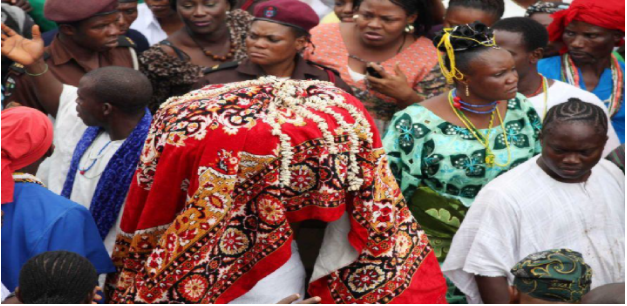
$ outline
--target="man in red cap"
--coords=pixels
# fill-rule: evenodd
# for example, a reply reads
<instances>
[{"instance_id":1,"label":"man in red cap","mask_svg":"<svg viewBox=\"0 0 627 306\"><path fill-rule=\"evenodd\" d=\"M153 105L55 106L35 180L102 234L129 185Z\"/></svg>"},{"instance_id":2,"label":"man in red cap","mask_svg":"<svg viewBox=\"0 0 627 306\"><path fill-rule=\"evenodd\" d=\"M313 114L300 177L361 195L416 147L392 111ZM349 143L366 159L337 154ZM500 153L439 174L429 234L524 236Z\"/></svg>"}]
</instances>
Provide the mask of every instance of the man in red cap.
<instances>
[{"instance_id":1,"label":"man in red cap","mask_svg":"<svg viewBox=\"0 0 627 306\"><path fill-rule=\"evenodd\" d=\"M98 68L108 66L119 66L133 68L137 67L137 57L134 50L134 43L122 36L117 22L120 16L117 9L117 0L48 0L45 5L44 12L46 18L59 23L59 33L46 49L44 58L46 64L41 71L31 71L18 64L12 66L6 80L4 80L5 88L5 103L15 101L27 106L33 107L45 112L44 108L38 100L34 91L33 79L50 70L55 77L65 84L76 86L83 75Z\"/></svg>"},{"instance_id":2,"label":"man in red cap","mask_svg":"<svg viewBox=\"0 0 627 306\"><path fill-rule=\"evenodd\" d=\"M568 9L560 11L552 15L553 21L548 28L550 41L562 41L565 46L560 55L542 60L538 64L538 71L547 78L559 80L592 92L603 101L608 108L613 125L622 143L625 141L625 115L624 94L625 90L624 63L612 54L614 48L624 43L623 39L625 31L625 2L621 0L575 0Z\"/></svg>"},{"instance_id":3,"label":"man in red cap","mask_svg":"<svg viewBox=\"0 0 627 306\"><path fill-rule=\"evenodd\" d=\"M305 3L297 0L271 0L257 5L255 9L255 17L246 41L248 58L240 63L234 62L227 63L210 68L204 71L205 75L196 83L195 88L200 88L209 84L220 84L252 80L265 75L301 80L316 80L329 81L348 92L352 93L351 89L340 77L338 72L313 62L304 60L300 54L310 42L310 35L309 30L318 25L319 19L313 9Z\"/></svg>"}]
</instances>

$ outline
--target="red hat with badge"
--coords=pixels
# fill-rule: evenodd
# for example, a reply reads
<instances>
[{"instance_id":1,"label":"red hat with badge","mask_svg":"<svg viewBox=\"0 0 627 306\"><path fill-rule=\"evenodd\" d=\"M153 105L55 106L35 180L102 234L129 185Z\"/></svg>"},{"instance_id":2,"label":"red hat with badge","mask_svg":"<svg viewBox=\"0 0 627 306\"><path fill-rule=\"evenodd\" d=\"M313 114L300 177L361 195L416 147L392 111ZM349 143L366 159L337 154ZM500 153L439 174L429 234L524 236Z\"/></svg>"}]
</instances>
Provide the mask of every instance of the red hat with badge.
<instances>
[{"instance_id":1,"label":"red hat with badge","mask_svg":"<svg viewBox=\"0 0 627 306\"><path fill-rule=\"evenodd\" d=\"M117 12L118 0L47 0L44 5L44 17L49 20L59 23L71 23L87 19L95 16L111 14Z\"/></svg>"},{"instance_id":2,"label":"red hat with badge","mask_svg":"<svg viewBox=\"0 0 627 306\"><path fill-rule=\"evenodd\" d=\"M319 18L315 11L307 4L298 0L271 0L257 5L254 12L255 20L262 20L299 28L307 32L311 29L319 24Z\"/></svg>"}]
</instances>

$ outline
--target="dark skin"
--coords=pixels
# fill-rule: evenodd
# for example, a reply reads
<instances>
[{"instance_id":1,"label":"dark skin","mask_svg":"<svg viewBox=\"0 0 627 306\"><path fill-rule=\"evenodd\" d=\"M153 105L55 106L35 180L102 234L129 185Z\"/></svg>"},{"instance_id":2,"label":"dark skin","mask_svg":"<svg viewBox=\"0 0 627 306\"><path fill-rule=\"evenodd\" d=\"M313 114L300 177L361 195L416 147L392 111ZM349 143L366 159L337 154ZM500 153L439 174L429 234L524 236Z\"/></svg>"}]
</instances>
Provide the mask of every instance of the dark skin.
<instances>
[{"instance_id":1,"label":"dark skin","mask_svg":"<svg viewBox=\"0 0 627 306\"><path fill-rule=\"evenodd\" d=\"M78 89L77 112L86 125L103 127L110 135L112 141L126 139L144 115L144 110L136 114L128 114L123 112L111 103L101 101L91 92L95 83L87 77L83 77L79 83ZM23 65L29 73L38 74L45 71L45 63L43 59L44 48L39 27L35 25L32 30L33 36L32 40L25 39L2 23L2 45L1 49L2 55L7 57L14 61ZM49 71L39 76L32 78L36 88L35 92L39 101L47 113L55 117L59 106L59 101L64 85Z\"/></svg>"},{"instance_id":2,"label":"dark skin","mask_svg":"<svg viewBox=\"0 0 627 306\"><path fill-rule=\"evenodd\" d=\"M387 61L416 41L414 36L404 31L405 27L416 20L417 15L409 15L399 6L387 0L364 0L355 12L358 16L353 23L341 23L340 30L343 40L349 53L362 59L369 64L350 58L348 62L351 69L359 73L366 74L366 66L372 67L381 74L383 78L376 78L372 76L367 76L371 89L393 98L397 100L398 106L402 108L422 100L407 82L407 78L397 65L393 74L374 63Z\"/></svg>"},{"instance_id":3,"label":"dark skin","mask_svg":"<svg viewBox=\"0 0 627 306\"><path fill-rule=\"evenodd\" d=\"M251 62L260 65L263 70L267 75L271 75L279 77L288 77L292 76L295 66L295 56L306 47L307 41L305 37L296 37L295 32L288 26L282 25L277 23L260 20L253 22L249 34L246 39L247 53Z\"/></svg>"},{"instance_id":4,"label":"dark skin","mask_svg":"<svg viewBox=\"0 0 627 306\"><path fill-rule=\"evenodd\" d=\"M511 296L509 304L568 304L564 302L554 302L535 298L527 294L523 293L519 291L514 286L510 287L510 296Z\"/></svg>"},{"instance_id":5,"label":"dark skin","mask_svg":"<svg viewBox=\"0 0 627 306\"><path fill-rule=\"evenodd\" d=\"M460 25L469 24L478 21L483 23L488 26L492 26L497 20L497 17L490 13L477 9L473 8L457 7L452 7L447 10L444 16L444 24L445 28L449 28L454 27Z\"/></svg>"},{"instance_id":6,"label":"dark skin","mask_svg":"<svg viewBox=\"0 0 627 306\"><path fill-rule=\"evenodd\" d=\"M163 31L165 31L168 36L172 34L180 29L185 25L177 13L171 7L168 0L146 0L145 2L148 7L154 15L161 27Z\"/></svg>"},{"instance_id":7,"label":"dark skin","mask_svg":"<svg viewBox=\"0 0 627 306\"><path fill-rule=\"evenodd\" d=\"M476 55L469 63L469 71L462 71L465 76L463 80L457 81L455 85L457 94L464 101L473 104L479 105L492 103L494 101L506 101L515 97L517 89L518 76L516 72L514 61L509 53L503 49L490 48ZM420 104L442 119L450 123L458 126L465 127L463 122L459 119L450 105L447 93L428 99ZM490 119L490 114L476 114L468 112L463 112L478 130L488 128ZM498 108L502 117L505 118L507 110L507 103L499 103ZM466 84L468 84L470 95L466 95ZM495 118L493 126L501 123ZM488 110L491 108L487 107L477 109L480 110Z\"/></svg>"},{"instance_id":8,"label":"dark skin","mask_svg":"<svg viewBox=\"0 0 627 306\"><path fill-rule=\"evenodd\" d=\"M500 47L508 51L513 57L519 78L518 85L518 91L528 97L532 95L542 84L542 77L537 70L537 64L539 60L543 58L543 49L541 48L529 51L524 41L522 34L498 30L494 31L495 38ZM549 86L553 84L554 80L548 79Z\"/></svg>"},{"instance_id":9,"label":"dark skin","mask_svg":"<svg viewBox=\"0 0 627 306\"><path fill-rule=\"evenodd\" d=\"M547 131L544 129L540 135L540 140L542 144L542 155L537 161L538 165L550 176L557 181L564 183L581 183L586 181L591 174L591 170L599 161L603 156L603 149L608 138L606 130L603 133L593 126L575 122L571 123L561 123L554 124L552 128Z\"/></svg>"},{"instance_id":10,"label":"dark skin","mask_svg":"<svg viewBox=\"0 0 627 306\"><path fill-rule=\"evenodd\" d=\"M198 46L198 44L215 55L224 56L230 52L230 37L229 30L225 22L226 16L226 12L230 9L230 5L227 0L179 0L177 3L177 11L185 26L168 37L170 42L189 56L191 63L202 66L210 67L222 63L207 56ZM167 46L160 46L169 56L177 57L175 51L171 48Z\"/></svg>"},{"instance_id":11,"label":"dark skin","mask_svg":"<svg viewBox=\"0 0 627 306\"><path fill-rule=\"evenodd\" d=\"M563 48L563 43L559 41L549 42L544 51L544 57L550 57L554 56L559 55L559 50ZM529 17L529 18L538 22L546 28L549 26L553 19L548 13L535 13Z\"/></svg>"},{"instance_id":12,"label":"dark skin","mask_svg":"<svg viewBox=\"0 0 627 306\"><path fill-rule=\"evenodd\" d=\"M118 37L121 33L117 23L120 16L117 12L103 16L96 16L80 22L76 26L72 25L64 24L59 25L59 34L58 39L62 41L77 59L81 61L82 65L86 65L91 69L96 69L99 65L97 52L103 52L118 46Z\"/></svg>"},{"instance_id":13,"label":"dark skin","mask_svg":"<svg viewBox=\"0 0 627 306\"><path fill-rule=\"evenodd\" d=\"M611 54L614 47L622 40L622 35L619 31L611 30L580 21L572 21L565 29L562 38L568 49L568 52L575 64L582 74L584 82L588 91L593 91L598 84L600 78L605 69L610 68L611 62Z\"/></svg>"},{"instance_id":14,"label":"dark skin","mask_svg":"<svg viewBox=\"0 0 627 306\"><path fill-rule=\"evenodd\" d=\"M582 304L607 304L611 303L620 304L625 304L625 283L613 283L597 287L586 294L584 296L582 299Z\"/></svg>"},{"instance_id":15,"label":"dark skin","mask_svg":"<svg viewBox=\"0 0 627 306\"><path fill-rule=\"evenodd\" d=\"M353 1L351 0L336 0L333 9L335 14L341 21L342 22L353 22Z\"/></svg>"},{"instance_id":16,"label":"dark skin","mask_svg":"<svg viewBox=\"0 0 627 306\"><path fill-rule=\"evenodd\" d=\"M138 16L138 12L137 8L138 4L137 2L127 2L125 3L119 3L117 8L121 15L118 25L123 35L127 33L131 24L136 20Z\"/></svg>"}]
</instances>

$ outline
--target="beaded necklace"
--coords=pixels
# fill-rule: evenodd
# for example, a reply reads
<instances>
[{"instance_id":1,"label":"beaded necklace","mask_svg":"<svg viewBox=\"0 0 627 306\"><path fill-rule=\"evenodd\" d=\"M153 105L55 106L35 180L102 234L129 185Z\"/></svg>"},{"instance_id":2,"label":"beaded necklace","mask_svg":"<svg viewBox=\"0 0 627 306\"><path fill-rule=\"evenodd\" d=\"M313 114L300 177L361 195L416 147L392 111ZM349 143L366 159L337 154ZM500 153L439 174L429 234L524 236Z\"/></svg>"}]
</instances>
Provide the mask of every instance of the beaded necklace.
<instances>
[{"instance_id":1,"label":"beaded necklace","mask_svg":"<svg viewBox=\"0 0 627 306\"><path fill-rule=\"evenodd\" d=\"M511 153L506 130L504 126L503 119L497 106L492 111L491 116L486 135L484 136L474 125L471 120L467 118L465 114L454 105L453 91L451 90L448 97L449 103L455 114L464 125L479 142L485 147L486 151L485 163L487 167L492 167L495 165L501 167L507 167L511 162ZM508 155L507 163L503 164L497 163L495 154L491 150L489 142L489 136L493 127L494 112L496 113L500 121L500 125L503 131L503 135Z\"/></svg>"},{"instance_id":2,"label":"beaded necklace","mask_svg":"<svg viewBox=\"0 0 627 306\"><path fill-rule=\"evenodd\" d=\"M98 160L102 155L103 152L112 142L110 139L99 151L95 159L92 161L90 165L85 168L80 168L78 169L80 174L83 175L88 171L93 168L93 167Z\"/></svg>"},{"instance_id":3,"label":"beaded necklace","mask_svg":"<svg viewBox=\"0 0 627 306\"><path fill-rule=\"evenodd\" d=\"M621 107L624 89L623 72L616 56L612 54L611 57L611 63L610 67L612 75L613 86L613 90L609 100L605 101L608 107L608 111L611 117L615 115ZM580 79L578 70L571 58L567 53L562 56L562 66L561 77L563 81L580 88L581 81Z\"/></svg>"},{"instance_id":4,"label":"beaded necklace","mask_svg":"<svg viewBox=\"0 0 627 306\"><path fill-rule=\"evenodd\" d=\"M456 94L456 89L451 90L453 91L452 95L454 95L453 102L453 104L455 108L464 110L472 113L479 114L492 114L499 103L496 101L483 105L478 105L465 102ZM489 107L491 105L492 109L485 111L480 111L472 109L473 108L480 108Z\"/></svg>"},{"instance_id":5,"label":"beaded necklace","mask_svg":"<svg viewBox=\"0 0 627 306\"><path fill-rule=\"evenodd\" d=\"M193 33L187 27L186 30L188 34L192 40L201 50L204 54L206 56L211 58L216 61L224 62L232 58L233 58L234 54L235 54L236 50L235 42L231 39L229 52L223 56L216 55L214 54L209 50L208 50L199 43L194 37Z\"/></svg>"}]
</instances>

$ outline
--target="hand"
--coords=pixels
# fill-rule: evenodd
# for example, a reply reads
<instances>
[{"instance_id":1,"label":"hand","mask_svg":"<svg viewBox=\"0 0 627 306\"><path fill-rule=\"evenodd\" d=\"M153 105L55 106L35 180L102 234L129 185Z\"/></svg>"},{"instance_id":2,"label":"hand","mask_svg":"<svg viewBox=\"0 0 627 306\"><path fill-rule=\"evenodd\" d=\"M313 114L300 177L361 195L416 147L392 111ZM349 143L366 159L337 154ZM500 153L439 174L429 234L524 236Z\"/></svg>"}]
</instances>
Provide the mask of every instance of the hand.
<instances>
[{"instance_id":1,"label":"hand","mask_svg":"<svg viewBox=\"0 0 627 306\"><path fill-rule=\"evenodd\" d=\"M368 66L373 68L381 74L382 78L378 78L370 76L366 76L370 86L370 88L380 93L393 98L396 99L401 108L413 103L418 102L419 97L412 88L408 85L406 76L400 68L398 63L395 64L395 75L389 73L380 66L373 63L369 63Z\"/></svg>"},{"instance_id":2,"label":"hand","mask_svg":"<svg viewBox=\"0 0 627 306\"><path fill-rule=\"evenodd\" d=\"M92 300L91 304L98 304L98 302L102 300L102 296L98 293L102 291L102 289L98 286L96 286L94 290L93 300Z\"/></svg>"},{"instance_id":3,"label":"hand","mask_svg":"<svg viewBox=\"0 0 627 306\"><path fill-rule=\"evenodd\" d=\"M1 48L1 54L14 61L25 66L32 65L42 58L44 53L44 42L41 36L39 26L34 25L32 29L32 40L26 39L4 24L3 22L1 26L2 32L1 39L2 43Z\"/></svg>"},{"instance_id":4,"label":"hand","mask_svg":"<svg viewBox=\"0 0 627 306\"><path fill-rule=\"evenodd\" d=\"M300 294L293 294L283 299L276 304L291 304L295 301L296 301L300 298ZM296 303L294 304L319 304L321 301L320 297L316 296Z\"/></svg>"},{"instance_id":5,"label":"hand","mask_svg":"<svg viewBox=\"0 0 627 306\"><path fill-rule=\"evenodd\" d=\"M27 0L2 0L2 3L8 3L14 6L16 6L20 8L26 12L27 13L31 12L32 10L32 8L30 4Z\"/></svg>"}]
</instances>

